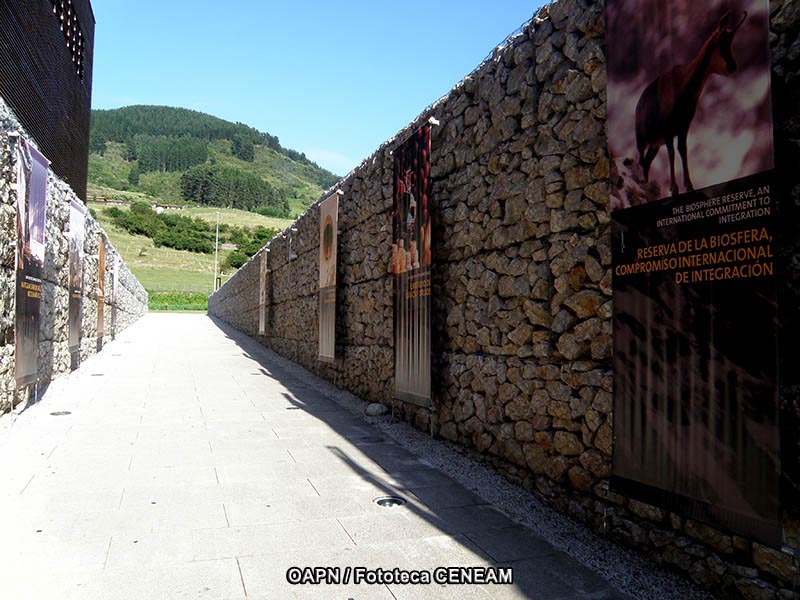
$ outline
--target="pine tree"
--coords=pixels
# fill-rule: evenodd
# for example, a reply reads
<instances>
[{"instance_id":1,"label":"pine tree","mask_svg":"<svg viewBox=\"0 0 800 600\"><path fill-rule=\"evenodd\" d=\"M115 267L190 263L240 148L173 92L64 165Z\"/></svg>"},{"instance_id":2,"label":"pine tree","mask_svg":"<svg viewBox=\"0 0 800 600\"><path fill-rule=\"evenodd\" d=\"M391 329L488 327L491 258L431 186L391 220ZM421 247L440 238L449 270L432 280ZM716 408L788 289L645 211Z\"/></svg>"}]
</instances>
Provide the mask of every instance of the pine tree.
<instances>
[{"instance_id":1,"label":"pine tree","mask_svg":"<svg viewBox=\"0 0 800 600\"><path fill-rule=\"evenodd\" d=\"M139 184L140 176L139 168L137 163L134 163L131 168L128 176L128 180L133 186L137 186Z\"/></svg>"}]
</instances>

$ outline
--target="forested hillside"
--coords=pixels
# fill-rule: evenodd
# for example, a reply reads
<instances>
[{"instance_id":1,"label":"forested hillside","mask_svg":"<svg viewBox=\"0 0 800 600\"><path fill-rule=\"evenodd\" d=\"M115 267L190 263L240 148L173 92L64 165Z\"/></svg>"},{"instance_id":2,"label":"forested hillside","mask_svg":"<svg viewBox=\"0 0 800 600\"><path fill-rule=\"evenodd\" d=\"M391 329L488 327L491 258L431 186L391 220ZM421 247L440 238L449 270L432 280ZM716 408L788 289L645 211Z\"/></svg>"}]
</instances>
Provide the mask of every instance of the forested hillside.
<instances>
[{"instance_id":1,"label":"forested hillside","mask_svg":"<svg viewBox=\"0 0 800 600\"><path fill-rule=\"evenodd\" d=\"M89 180L90 195L115 196L115 192L137 192L167 203L186 203L242 209L277 217L290 217L300 212L324 190L336 182L338 177L309 160L303 153L282 147L277 137L240 123L234 123L192 110L158 106L131 106L118 109L92 111L91 150Z\"/></svg>"}]
</instances>

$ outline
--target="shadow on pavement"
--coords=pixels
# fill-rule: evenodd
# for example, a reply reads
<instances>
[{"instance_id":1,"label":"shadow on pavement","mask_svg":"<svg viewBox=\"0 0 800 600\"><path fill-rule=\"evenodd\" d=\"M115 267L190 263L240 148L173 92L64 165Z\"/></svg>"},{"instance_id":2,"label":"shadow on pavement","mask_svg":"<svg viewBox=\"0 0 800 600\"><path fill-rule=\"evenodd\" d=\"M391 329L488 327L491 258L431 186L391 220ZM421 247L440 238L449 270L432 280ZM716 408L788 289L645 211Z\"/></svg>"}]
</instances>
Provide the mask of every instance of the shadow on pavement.
<instances>
[{"instance_id":1,"label":"shadow on pavement","mask_svg":"<svg viewBox=\"0 0 800 600\"><path fill-rule=\"evenodd\" d=\"M456 481L433 468L422 459L386 437L381 431L349 411L320 389L315 376L297 365L291 368L284 367L258 342L212 316L213 323L251 359L258 362L261 375L278 380L286 390L276 402L287 402L287 409L301 411L326 425L347 443L324 445L331 456L322 456L321 461L332 460L347 467L347 472L359 478L363 485L374 492L374 500L382 496L399 498L406 501L402 507L386 508L386 514L376 512L338 520L355 544L408 540L447 535L465 550L450 564L429 564L423 568L458 566L479 566L512 567L514 571L514 586L485 586L487 597L527 597L539 600L558 599L620 600L627 597L614 589L599 576L510 519ZM317 477L308 477L312 484ZM383 565L385 569L398 565Z\"/></svg>"}]
</instances>

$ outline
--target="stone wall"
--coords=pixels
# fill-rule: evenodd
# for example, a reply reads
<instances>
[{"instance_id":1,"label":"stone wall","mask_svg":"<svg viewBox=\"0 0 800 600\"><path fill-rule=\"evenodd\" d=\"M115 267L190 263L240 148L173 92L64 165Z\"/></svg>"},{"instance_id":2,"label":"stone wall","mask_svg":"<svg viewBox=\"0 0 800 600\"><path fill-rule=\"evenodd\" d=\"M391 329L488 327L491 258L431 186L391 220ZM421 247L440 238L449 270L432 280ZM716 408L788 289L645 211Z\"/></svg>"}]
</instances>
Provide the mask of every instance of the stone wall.
<instances>
[{"instance_id":1,"label":"stone wall","mask_svg":"<svg viewBox=\"0 0 800 600\"><path fill-rule=\"evenodd\" d=\"M10 399L13 395L14 381L15 306L15 287L16 283L15 266L16 240L16 220L15 193L10 187L15 180L14 166L8 155L8 134L11 124L11 114L6 106L0 102L0 133L0 151L2 158L0 158L0 413L5 412L10 404Z\"/></svg>"},{"instance_id":2,"label":"stone wall","mask_svg":"<svg viewBox=\"0 0 800 600\"><path fill-rule=\"evenodd\" d=\"M652 556L654 560L727 597L778 598L800 598L792 590L800 584L793 556L608 491L612 444L611 271L608 159L605 134L606 107L603 4L586 0L562 0L544 9L457 86L341 181L337 301L337 360L332 366L317 361L318 206L313 206L268 247L267 336L258 337L259 253L208 300L210 313L365 400L392 404L393 357L391 251L392 149L432 116L442 123L432 131L432 177L435 221L433 239L433 412L396 402L396 411L415 426L467 449L552 506L583 521L597 531ZM796 61L782 75L796 93L799 15L796 3L773 2L773 23L784 28L771 37L774 58L786 47L782 61ZM789 105L775 119L797 110Z\"/></svg>"},{"instance_id":3,"label":"stone wall","mask_svg":"<svg viewBox=\"0 0 800 600\"><path fill-rule=\"evenodd\" d=\"M47 187L46 243L38 359L39 386L70 370L69 335L68 329L69 277L68 253L70 201L78 199L73 190L50 170ZM0 239L0 415L10 409L15 393L14 363L15 307L16 190L12 187L16 179L16 159L10 134L19 132L35 145L32 139L25 134L13 113L0 98ZM116 311L116 331L121 331L147 312L147 293L121 260L116 298L112 297L112 270L117 252L107 240L103 240L106 246L105 295L105 340L111 339L112 330L112 309ZM83 359L97 352L102 343L97 336L98 250L103 229L87 212L83 258L84 286L81 355ZM23 401L25 396L18 393L16 401Z\"/></svg>"}]
</instances>

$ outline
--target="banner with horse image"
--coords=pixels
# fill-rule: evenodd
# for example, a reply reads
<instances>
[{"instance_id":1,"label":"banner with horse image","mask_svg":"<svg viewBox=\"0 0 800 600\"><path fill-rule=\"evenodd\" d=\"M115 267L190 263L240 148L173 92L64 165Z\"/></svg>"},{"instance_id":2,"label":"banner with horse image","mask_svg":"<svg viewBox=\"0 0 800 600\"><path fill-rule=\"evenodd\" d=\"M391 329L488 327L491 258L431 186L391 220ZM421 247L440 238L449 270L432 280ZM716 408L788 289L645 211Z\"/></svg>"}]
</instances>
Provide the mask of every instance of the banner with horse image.
<instances>
[{"instance_id":1,"label":"banner with horse image","mask_svg":"<svg viewBox=\"0 0 800 600\"><path fill-rule=\"evenodd\" d=\"M324 362L333 363L335 359L336 290L336 284L338 224L338 193L334 193L320 203L320 244L319 267L319 360Z\"/></svg>"},{"instance_id":2,"label":"banner with horse image","mask_svg":"<svg viewBox=\"0 0 800 600\"><path fill-rule=\"evenodd\" d=\"M15 365L16 386L21 387L35 383L37 379L41 300L43 291L43 275L45 255L47 184L49 161L22 137L17 137L17 199L16 294Z\"/></svg>"},{"instance_id":3,"label":"banner with horse image","mask_svg":"<svg viewBox=\"0 0 800 600\"><path fill-rule=\"evenodd\" d=\"M614 286L614 445L612 489L777 547L781 542L779 494L780 480L777 368L777 306L774 258L776 223L772 196L774 175L768 41L769 17L767 0L711 0L703 3L686 0L607 0L606 9L607 34L608 114Z\"/></svg>"},{"instance_id":4,"label":"banner with horse image","mask_svg":"<svg viewBox=\"0 0 800 600\"><path fill-rule=\"evenodd\" d=\"M429 408L431 404L431 233L430 125L425 125L414 133L410 139L394 151L393 228L392 264L394 288L394 329L395 371L394 398Z\"/></svg>"},{"instance_id":5,"label":"banner with horse image","mask_svg":"<svg viewBox=\"0 0 800 600\"><path fill-rule=\"evenodd\" d=\"M81 328L83 293L83 255L84 251L86 207L79 200L70 200L69 242L69 348L71 359L71 370L77 369L80 363Z\"/></svg>"}]
</instances>

